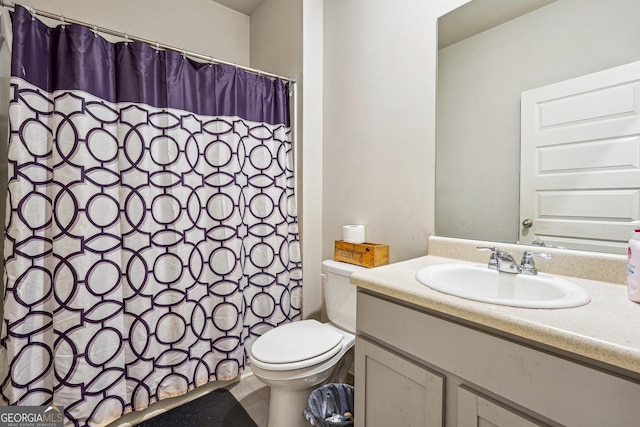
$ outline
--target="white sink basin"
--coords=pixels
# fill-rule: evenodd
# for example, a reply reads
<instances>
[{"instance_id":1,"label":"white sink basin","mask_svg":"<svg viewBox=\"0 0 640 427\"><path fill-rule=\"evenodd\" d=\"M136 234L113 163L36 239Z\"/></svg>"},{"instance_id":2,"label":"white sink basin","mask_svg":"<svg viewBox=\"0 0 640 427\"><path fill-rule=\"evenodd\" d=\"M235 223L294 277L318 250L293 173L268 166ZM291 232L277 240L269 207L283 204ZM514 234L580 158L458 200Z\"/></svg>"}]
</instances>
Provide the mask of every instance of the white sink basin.
<instances>
[{"instance_id":1,"label":"white sink basin","mask_svg":"<svg viewBox=\"0 0 640 427\"><path fill-rule=\"evenodd\" d=\"M421 268L416 275L416 279L424 285L441 292L472 300L516 307L533 308L566 308L584 305L590 302L590 295L579 286L566 280L550 275L542 273L535 275L512 274L489 269L486 265L462 264L439 264Z\"/></svg>"}]
</instances>

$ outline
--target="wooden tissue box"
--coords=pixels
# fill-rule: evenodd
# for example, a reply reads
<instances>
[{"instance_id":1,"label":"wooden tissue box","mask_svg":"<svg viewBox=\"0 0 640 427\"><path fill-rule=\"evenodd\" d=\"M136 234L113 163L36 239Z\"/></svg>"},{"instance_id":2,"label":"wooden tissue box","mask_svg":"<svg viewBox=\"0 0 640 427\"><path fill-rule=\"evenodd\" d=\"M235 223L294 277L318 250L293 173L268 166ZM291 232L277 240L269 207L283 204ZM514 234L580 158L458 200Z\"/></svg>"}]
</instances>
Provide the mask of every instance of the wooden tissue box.
<instances>
[{"instance_id":1,"label":"wooden tissue box","mask_svg":"<svg viewBox=\"0 0 640 427\"><path fill-rule=\"evenodd\" d=\"M370 268L388 264L389 247L386 245L366 242L361 244L347 242L340 240L336 240L334 250L334 260Z\"/></svg>"}]
</instances>

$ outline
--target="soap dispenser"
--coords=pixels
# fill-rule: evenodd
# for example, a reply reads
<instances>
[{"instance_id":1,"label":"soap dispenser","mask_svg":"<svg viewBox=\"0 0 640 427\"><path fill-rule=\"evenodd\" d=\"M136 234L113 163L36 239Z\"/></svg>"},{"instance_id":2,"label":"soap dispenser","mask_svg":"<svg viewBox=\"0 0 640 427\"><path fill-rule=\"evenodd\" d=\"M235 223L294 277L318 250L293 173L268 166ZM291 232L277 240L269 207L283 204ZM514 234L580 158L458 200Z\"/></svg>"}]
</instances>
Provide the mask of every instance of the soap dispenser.
<instances>
[{"instance_id":1,"label":"soap dispenser","mask_svg":"<svg viewBox=\"0 0 640 427\"><path fill-rule=\"evenodd\" d=\"M640 221L633 221L634 229L633 235L629 241L628 246L627 275L628 296L630 300L635 302L640 303Z\"/></svg>"}]
</instances>

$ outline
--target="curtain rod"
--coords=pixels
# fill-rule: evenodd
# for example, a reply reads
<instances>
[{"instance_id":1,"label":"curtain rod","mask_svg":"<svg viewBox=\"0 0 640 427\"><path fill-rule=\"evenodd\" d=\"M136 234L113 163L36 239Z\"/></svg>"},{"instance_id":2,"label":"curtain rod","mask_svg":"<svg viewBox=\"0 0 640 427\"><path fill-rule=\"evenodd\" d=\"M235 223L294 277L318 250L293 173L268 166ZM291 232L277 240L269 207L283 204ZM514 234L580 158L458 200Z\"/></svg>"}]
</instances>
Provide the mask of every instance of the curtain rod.
<instances>
[{"instance_id":1,"label":"curtain rod","mask_svg":"<svg viewBox=\"0 0 640 427\"><path fill-rule=\"evenodd\" d=\"M127 41L135 41L147 44L158 50L162 49L176 52L180 54L212 63L216 63L230 66L263 76L284 80L292 83L296 83L295 79L267 72L214 58L210 56L205 55L157 42L149 40L95 25L72 19L67 18L62 15L49 12L29 7L24 6L34 17L39 15L48 18L57 20L64 24L77 24L92 29L93 31L118 37ZM16 3L0 0L0 7L6 7L15 10Z\"/></svg>"}]
</instances>

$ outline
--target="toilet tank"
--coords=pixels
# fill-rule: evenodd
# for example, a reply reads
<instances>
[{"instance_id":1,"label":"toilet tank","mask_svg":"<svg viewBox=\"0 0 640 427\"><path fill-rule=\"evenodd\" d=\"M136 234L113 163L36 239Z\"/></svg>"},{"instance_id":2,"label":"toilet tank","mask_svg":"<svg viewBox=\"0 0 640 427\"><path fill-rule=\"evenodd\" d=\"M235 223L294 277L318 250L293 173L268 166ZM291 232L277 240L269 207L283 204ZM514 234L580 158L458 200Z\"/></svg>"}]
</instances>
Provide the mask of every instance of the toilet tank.
<instances>
[{"instance_id":1,"label":"toilet tank","mask_svg":"<svg viewBox=\"0 0 640 427\"><path fill-rule=\"evenodd\" d=\"M323 277L324 289L324 300L328 317L330 322L351 333L355 333L356 325L356 286L350 283L350 276L353 272L367 269L363 267L341 262L326 259L323 263L323 272L327 277Z\"/></svg>"}]
</instances>

